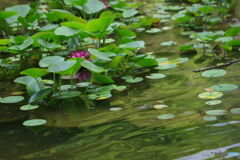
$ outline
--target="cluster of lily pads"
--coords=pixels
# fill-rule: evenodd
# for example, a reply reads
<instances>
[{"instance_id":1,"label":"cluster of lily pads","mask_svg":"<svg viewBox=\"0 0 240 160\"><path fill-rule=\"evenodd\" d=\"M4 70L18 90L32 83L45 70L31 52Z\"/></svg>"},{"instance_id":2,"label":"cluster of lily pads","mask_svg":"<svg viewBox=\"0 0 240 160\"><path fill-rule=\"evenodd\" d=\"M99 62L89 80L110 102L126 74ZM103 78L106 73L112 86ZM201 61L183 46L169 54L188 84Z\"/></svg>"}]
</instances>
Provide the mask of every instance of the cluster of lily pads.
<instances>
[{"instance_id":1,"label":"cluster of lily pads","mask_svg":"<svg viewBox=\"0 0 240 160\"><path fill-rule=\"evenodd\" d=\"M210 86L210 87L205 89L204 88L205 92L199 94L198 97L201 99L205 99L210 101L206 101L205 104L212 106L213 105L217 105L222 103L222 101L218 99L222 97L223 97L223 93L226 92L234 91L234 90L238 89L238 85L232 84L218 84L216 85ZM210 78L220 77L226 75L227 73L228 72L222 69L211 69L213 70L209 70L205 71L201 74L203 77ZM228 112L225 110L218 109L216 110L212 110L206 111L207 116L204 117L204 120L208 121L212 121L217 120L217 116L220 116L225 114ZM231 111L234 114L239 114L240 108L232 108Z\"/></svg>"}]
</instances>

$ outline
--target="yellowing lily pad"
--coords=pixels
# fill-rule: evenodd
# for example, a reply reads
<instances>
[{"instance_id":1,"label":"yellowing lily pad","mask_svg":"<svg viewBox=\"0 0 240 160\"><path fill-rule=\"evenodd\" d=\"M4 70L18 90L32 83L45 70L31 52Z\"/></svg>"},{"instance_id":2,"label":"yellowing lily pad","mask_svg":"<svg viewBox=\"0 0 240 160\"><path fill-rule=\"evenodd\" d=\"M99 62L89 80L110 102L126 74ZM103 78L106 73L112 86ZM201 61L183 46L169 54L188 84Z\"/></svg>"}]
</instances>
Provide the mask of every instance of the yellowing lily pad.
<instances>
[{"instance_id":1,"label":"yellowing lily pad","mask_svg":"<svg viewBox=\"0 0 240 160\"><path fill-rule=\"evenodd\" d=\"M164 114L159 116L156 118L163 120L171 119L175 117L175 115L171 114Z\"/></svg>"},{"instance_id":2,"label":"yellowing lily pad","mask_svg":"<svg viewBox=\"0 0 240 160\"><path fill-rule=\"evenodd\" d=\"M165 105L159 104L161 105L154 105L153 108L156 109L163 109L168 107L169 106Z\"/></svg>"},{"instance_id":3,"label":"yellowing lily pad","mask_svg":"<svg viewBox=\"0 0 240 160\"><path fill-rule=\"evenodd\" d=\"M223 94L222 92L204 92L198 95L198 97L202 99L215 99L220 98L224 95Z\"/></svg>"},{"instance_id":4,"label":"yellowing lily pad","mask_svg":"<svg viewBox=\"0 0 240 160\"><path fill-rule=\"evenodd\" d=\"M204 104L211 105L216 105L222 103L222 101L220 100L210 100L212 101L208 101Z\"/></svg>"}]
</instances>

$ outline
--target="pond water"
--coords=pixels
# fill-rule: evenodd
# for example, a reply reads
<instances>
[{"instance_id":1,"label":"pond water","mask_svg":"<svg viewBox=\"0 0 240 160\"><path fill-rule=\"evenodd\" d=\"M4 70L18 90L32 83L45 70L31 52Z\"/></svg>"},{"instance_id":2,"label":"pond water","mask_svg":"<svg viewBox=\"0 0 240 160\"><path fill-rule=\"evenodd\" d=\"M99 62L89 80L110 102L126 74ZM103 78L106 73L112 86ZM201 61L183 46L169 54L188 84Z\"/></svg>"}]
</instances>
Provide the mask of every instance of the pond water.
<instances>
[{"instance_id":1,"label":"pond water","mask_svg":"<svg viewBox=\"0 0 240 160\"><path fill-rule=\"evenodd\" d=\"M227 75L219 78L203 78L200 73L193 73L192 70L208 66L215 63L212 58L198 54L190 57L188 62L181 64L177 67L170 70L164 70L160 72L166 74L168 78L157 80L149 80L133 85L125 92L114 94L113 98L93 104L91 102L87 103L77 102L69 100L61 101L58 106L43 107L28 114L19 110L20 106L10 105L1 105L0 109L1 113L0 122L0 160L116 160L171 160L175 159L186 160L195 160L208 159L214 153L221 153L228 152L227 158L231 159L233 155L240 154L240 118L239 114L232 114L229 110L240 106L239 96L240 89L233 91L224 93L221 104L211 106L205 104L206 100L199 99L198 94L204 92L204 88L208 88L213 85L225 83L240 85L240 75L239 64L232 65L227 68ZM146 52L154 52L157 56L172 59L184 57L177 53L179 46L191 40L179 34L182 32L178 27L173 29L156 34L141 34L140 39L144 39L147 45ZM43 127L31 129L22 126L23 121L31 118L43 118L47 120L47 126ZM218 120L210 122L204 121L205 112L214 109L222 109L228 111L227 115L219 116ZM161 42L175 40L178 44L173 47L164 47L160 45ZM163 114L174 114L176 118L165 120L161 120L156 117ZM5 94L4 88L10 88L12 84L3 82L1 97ZM149 106L163 104L168 105L168 107L163 109L155 109ZM122 111L109 111L110 107L121 107ZM147 3L146 8L151 8L152 3Z\"/></svg>"}]
</instances>

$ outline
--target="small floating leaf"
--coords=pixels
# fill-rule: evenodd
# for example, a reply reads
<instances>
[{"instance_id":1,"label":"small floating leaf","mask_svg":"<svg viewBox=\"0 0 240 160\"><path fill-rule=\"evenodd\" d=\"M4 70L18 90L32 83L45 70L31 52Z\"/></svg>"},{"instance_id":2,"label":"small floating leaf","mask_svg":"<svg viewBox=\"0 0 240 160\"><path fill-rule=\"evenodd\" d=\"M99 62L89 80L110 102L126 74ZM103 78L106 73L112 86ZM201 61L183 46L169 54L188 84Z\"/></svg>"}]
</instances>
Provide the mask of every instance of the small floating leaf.
<instances>
[{"instance_id":1,"label":"small floating leaf","mask_svg":"<svg viewBox=\"0 0 240 160\"><path fill-rule=\"evenodd\" d=\"M203 120L204 119L206 121L213 121L217 120L217 117L215 116L204 116Z\"/></svg>"},{"instance_id":2,"label":"small floating leaf","mask_svg":"<svg viewBox=\"0 0 240 160\"><path fill-rule=\"evenodd\" d=\"M222 101L220 100L210 100L212 101L208 101L204 104L211 105L216 105L222 103Z\"/></svg>"},{"instance_id":3,"label":"small floating leaf","mask_svg":"<svg viewBox=\"0 0 240 160\"><path fill-rule=\"evenodd\" d=\"M165 105L159 104L161 105L154 105L153 108L156 109L163 109L168 107L169 106Z\"/></svg>"},{"instance_id":4,"label":"small floating leaf","mask_svg":"<svg viewBox=\"0 0 240 160\"><path fill-rule=\"evenodd\" d=\"M10 96L8 97L7 97L0 99L0 103L16 103L20 102L24 100L24 97L22 96Z\"/></svg>"},{"instance_id":5,"label":"small floating leaf","mask_svg":"<svg viewBox=\"0 0 240 160\"><path fill-rule=\"evenodd\" d=\"M167 42L163 42L162 41L161 46L169 46L176 45L178 43L174 41L165 41Z\"/></svg>"},{"instance_id":6,"label":"small floating leaf","mask_svg":"<svg viewBox=\"0 0 240 160\"><path fill-rule=\"evenodd\" d=\"M154 69L165 70L170 69L173 68L174 68L178 65L174 64L160 64L159 66Z\"/></svg>"},{"instance_id":7,"label":"small floating leaf","mask_svg":"<svg viewBox=\"0 0 240 160\"><path fill-rule=\"evenodd\" d=\"M211 88L215 91L220 92L230 91L235 90L239 87L238 86L233 84L218 84L220 85L216 85L209 87Z\"/></svg>"},{"instance_id":8,"label":"small floating leaf","mask_svg":"<svg viewBox=\"0 0 240 160\"><path fill-rule=\"evenodd\" d=\"M229 111L231 111L231 113L236 114L240 114L240 108L233 108Z\"/></svg>"},{"instance_id":9,"label":"small floating leaf","mask_svg":"<svg viewBox=\"0 0 240 160\"><path fill-rule=\"evenodd\" d=\"M157 28L153 28L145 31L148 33L156 33L161 32L161 29Z\"/></svg>"},{"instance_id":10,"label":"small floating leaf","mask_svg":"<svg viewBox=\"0 0 240 160\"><path fill-rule=\"evenodd\" d=\"M119 111L123 109L120 107L114 107L109 109L111 110L109 111Z\"/></svg>"},{"instance_id":11,"label":"small floating leaf","mask_svg":"<svg viewBox=\"0 0 240 160\"><path fill-rule=\"evenodd\" d=\"M221 69L211 69L213 70L204 71L201 75L204 77L210 78L213 77L220 77L226 75L227 73L225 70Z\"/></svg>"},{"instance_id":12,"label":"small floating leaf","mask_svg":"<svg viewBox=\"0 0 240 160\"><path fill-rule=\"evenodd\" d=\"M161 79L166 77L166 75L158 73L154 73L152 74L148 75L150 76L146 76L146 78L151 79Z\"/></svg>"},{"instance_id":13,"label":"small floating leaf","mask_svg":"<svg viewBox=\"0 0 240 160\"><path fill-rule=\"evenodd\" d=\"M137 83L143 81L143 78L141 77L134 77L136 78L132 77L128 77L130 78L126 79L126 82L131 83Z\"/></svg>"},{"instance_id":14,"label":"small floating leaf","mask_svg":"<svg viewBox=\"0 0 240 160\"><path fill-rule=\"evenodd\" d=\"M23 122L23 125L26 126L31 127L38 126L46 124L47 121L43 119L30 119L32 120L27 120Z\"/></svg>"},{"instance_id":15,"label":"small floating leaf","mask_svg":"<svg viewBox=\"0 0 240 160\"><path fill-rule=\"evenodd\" d=\"M33 110L39 108L39 106L37 105L33 105L30 104L26 105L22 106L21 105L20 110L26 111Z\"/></svg>"},{"instance_id":16,"label":"small floating leaf","mask_svg":"<svg viewBox=\"0 0 240 160\"><path fill-rule=\"evenodd\" d=\"M226 114L226 110L208 110L210 111L206 111L206 115L207 114L211 116L218 116Z\"/></svg>"},{"instance_id":17,"label":"small floating leaf","mask_svg":"<svg viewBox=\"0 0 240 160\"><path fill-rule=\"evenodd\" d=\"M175 115L171 114L165 114L158 116L158 119L164 120L171 119L175 117Z\"/></svg>"},{"instance_id":18,"label":"small floating leaf","mask_svg":"<svg viewBox=\"0 0 240 160\"><path fill-rule=\"evenodd\" d=\"M219 98L223 96L223 93L219 92L204 92L198 95L198 97L202 99L215 99Z\"/></svg>"}]
</instances>

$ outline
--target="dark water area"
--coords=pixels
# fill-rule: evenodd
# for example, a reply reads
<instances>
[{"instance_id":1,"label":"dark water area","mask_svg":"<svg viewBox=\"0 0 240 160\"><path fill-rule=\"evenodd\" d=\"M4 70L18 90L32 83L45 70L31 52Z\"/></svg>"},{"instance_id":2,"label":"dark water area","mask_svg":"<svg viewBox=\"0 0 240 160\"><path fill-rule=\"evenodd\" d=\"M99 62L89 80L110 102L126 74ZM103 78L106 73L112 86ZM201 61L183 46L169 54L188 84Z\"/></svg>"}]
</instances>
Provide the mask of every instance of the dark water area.
<instances>
[{"instance_id":1,"label":"dark water area","mask_svg":"<svg viewBox=\"0 0 240 160\"><path fill-rule=\"evenodd\" d=\"M239 64L232 65L227 68L227 76L216 78L204 78L198 73L193 73L192 70L198 69L209 65L213 63L213 59L201 54L198 54L190 57L188 62L179 65L174 69L159 72L167 75L167 78L158 80L147 80L141 83L131 85L127 91L116 94L108 100L87 104L79 101L65 100L59 101L58 105L44 107L29 113L23 112L18 109L23 104L13 105L0 104L0 160L171 160L175 159L184 160L198 160L211 159L212 154L219 153L228 153L224 158L231 159L233 154L240 154L240 118L239 114L232 114L229 110L240 106L240 89L233 91L224 93L221 104L211 106L205 104L206 100L199 99L198 94L204 92L204 89L216 84L229 83L240 85L240 75ZM173 59L184 57L178 53L178 47L186 42L191 40L180 34L182 30L178 28L173 28L170 30L155 34L140 34L139 39L143 39L146 43L146 52L154 52L158 57ZM46 126L34 128L27 128L22 125L23 120L32 118L42 118L47 120ZM227 114L218 117L216 121L209 122L204 120L205 112L212 109L220 109L227 110ZM2 82L2 92L0 92L0 96L4 96L12 84L8 82ZM24 3L25 1L4 0L1 7L10 6L19 3ZM170 40L177 41L177 45L173 47L164 47L159 44ZM174 114L175 118L167 120L159 120L157 117L162 114ZM156 109L146 106L159 105L160 103L169 106L163 109ZM120 111L114 112L109 110L110 107L119 107L124 108ZM152 7L156 1L151 1L145 6L146 10ZM175 27L169 22L166 26ZM163 6L169 3L161 2ZM214 158L219 160L222 156Z\"/></svg>"}]
</instances>

